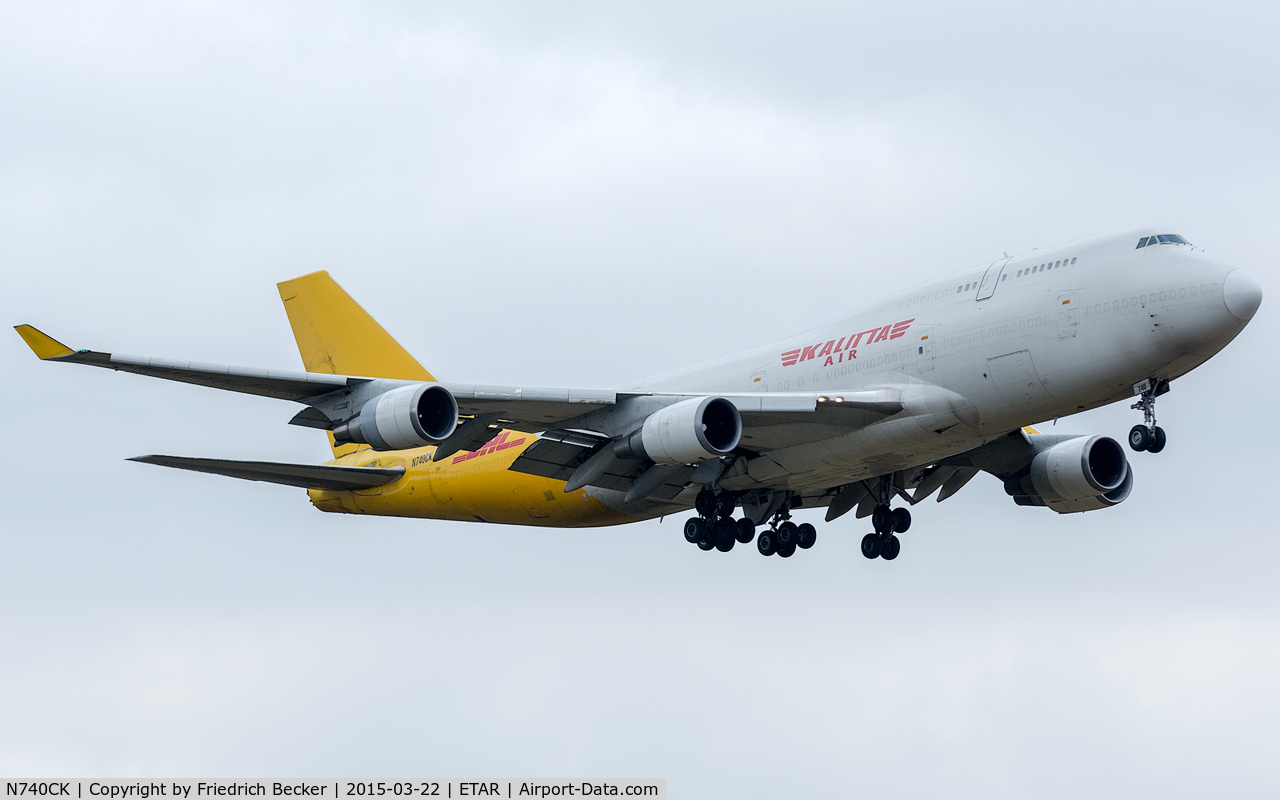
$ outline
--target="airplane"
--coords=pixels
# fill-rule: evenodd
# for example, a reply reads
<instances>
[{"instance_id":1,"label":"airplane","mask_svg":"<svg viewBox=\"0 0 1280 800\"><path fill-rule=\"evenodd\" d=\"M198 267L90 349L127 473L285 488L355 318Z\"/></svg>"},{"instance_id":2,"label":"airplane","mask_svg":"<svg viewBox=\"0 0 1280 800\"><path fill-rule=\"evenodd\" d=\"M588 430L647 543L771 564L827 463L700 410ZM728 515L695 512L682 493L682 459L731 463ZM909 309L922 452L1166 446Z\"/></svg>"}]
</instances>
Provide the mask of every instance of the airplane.
<instances>
[{"instance_id":1,"label":"airplane","mask_svg":"<svg viewBox=\"0 0 1280 800\"><path fill-rule=\"evenodd\" d=\"M945 501L981 471L996 476L1015 504L1067 514L1106 509L1126 500L1135 482L1124 447L1108 436L1040 434L1032 425L1135 397L1144 419L1128 433L1131 450L1159 454L1169 439L1155 417L1156 398L1235 339L1262 303L1262 288L1253 278L1159 227L1094 236L998 259L929 280L786 339L604 391L438 382L324 271L281 282L278 287L306 372L264 370L73 350L27 324L15 328L38 357L291 401L304 406L289 423L326 431L334 459L319 465L147 455L133 461L303 488L320 511L554 527L606 526L694 511L683 525L684 538L704 551L726 552L754 541L759 553L787 558L816 542L816 526L792 521L795 510L824 508L827 523L855 509L855 518L872 517L860 551L869 559L895 560L914 505L936 493Z\"/></svg>"}]
</instances>

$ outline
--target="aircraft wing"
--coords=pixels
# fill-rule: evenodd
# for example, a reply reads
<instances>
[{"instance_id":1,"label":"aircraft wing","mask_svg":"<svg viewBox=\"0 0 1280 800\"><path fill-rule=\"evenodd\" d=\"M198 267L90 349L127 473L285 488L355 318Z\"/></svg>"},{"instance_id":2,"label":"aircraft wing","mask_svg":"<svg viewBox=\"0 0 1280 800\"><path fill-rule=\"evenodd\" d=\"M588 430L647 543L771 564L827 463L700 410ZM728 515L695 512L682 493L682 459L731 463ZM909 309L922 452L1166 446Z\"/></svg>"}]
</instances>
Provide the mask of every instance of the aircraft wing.
<instances>
[{"instance_id":1,"label":"aircraft wing","mask_svg":"<svg viewBox=\"0 0 1280 800\"><path fill-rule=\"evenodd\" d=\"M513 470L562 479L590 474L589 484L634 491L638 482L649 497L675 496L690 479L695 466L684 466L650 472L642 462L619 459L598 469L594 466L580 472L583 463L604 449L609 437L598 432L572 436L568 433L590 427L598 420L584 416L618 404L648 398L665 404L706 395L523 387L440 382L456 399L463 420L453 435L439 444L437 457L478 448L504 428L545 434L514 463ZM290 423L329 430L355 414L365 402L391 389L422 382L346 375L255 369L72 349L27 324L16 329L40 359L93 366L208 387L293 401L310 406L294 417ZM742 453L757 453L838 436L904 410L904 392L899 386L841 392L831 397L817 393L717 393L737 407L743 422ZM192 460L165 465L217 472ZM278 472L250 479L282 481Z\"/></svg>"},{"instance_id":2,"label":"aircraft wing","mask_svg":"<svg viewBox=\"0 0 1280 800\"><path fill-rule=\"evenodd\" d=\"M147 455L127 460L248 480L269 482L297 487L339 490L356 490L373 488L399 480L405 472L405 467L383 468L328 465L307 465L270 462L246 461L154 455Z\"/></svg>"},{"instance_id":3,"label":"aircraft wing","mask_svg":"<svg viewBox=\"0 0 1280 800\"><path fill-rule=\"evenodd\" d=\"M350 416L352 403L343 403L344 396L366 388L370 397L392 388L418 382L344 375L260 369L117 354L88 350L74 350L28 324L15 328L41 360L80 364L237 392L293 401L314 406L295 417L295 424L326 429L341 416ZM461 416L490 418L493 423L535 432L551 429L559 423L632 397L663 397L675 401L701 394L623 393L607 390L544 388L440 382L456 398ZM901 391L893 387L843 393L838 402L817 393L739 393L719 394L739 408L749 439L763 435L757 446L768 450L779 436L790 444L797 440L797 426L825 426L822 416L839 428L848 428L839 418L855 411L887 415L902 410ZM813 438L820 438L822 431L813 430ZM816 415L819 410L831 413Z\"/></svg>"},{"instance_id":4,"label":"aircraft wing","mask_svg":"<svg viewBox=\"0 0 1280 800\"><path fill-rule=\"evenodd\" d=\"M326 429L335 421L333 409L345 409L349 417L350 409L335 392L349 392L367 386L371 396L387 389L418 382L344 375L260 369L124 355L88 350L74 350L29 325L20 325L15 328L41 360L87 365L231 391L293 401L313 406L313 410L305 410L294 419L295 424ZM454 395L462 416L496 415L492 419L540 431L552 424L616 402L618 393L610 391L448 383L440 383Z\"/></svg>"}]
</instances>

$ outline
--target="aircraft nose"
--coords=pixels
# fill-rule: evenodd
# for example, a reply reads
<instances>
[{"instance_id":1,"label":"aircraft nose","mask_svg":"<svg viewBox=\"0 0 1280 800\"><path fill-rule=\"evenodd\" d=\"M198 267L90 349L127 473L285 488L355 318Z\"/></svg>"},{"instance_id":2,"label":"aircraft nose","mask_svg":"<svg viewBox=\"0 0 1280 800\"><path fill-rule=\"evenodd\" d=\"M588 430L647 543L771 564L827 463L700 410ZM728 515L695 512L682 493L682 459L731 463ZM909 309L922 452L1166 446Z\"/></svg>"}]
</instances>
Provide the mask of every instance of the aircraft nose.
<instances>
[{"instance_id":1,"label":"aircraft nose","mask_svg":"<svg viewBox=\"0 0 1280 800\"><path fill-rule=\"evenodd\" d=\"M1242 321L1249 321L1260 305L1262 297L1262 290L1260 284L1249 275L1236 268L1226 276L1223 285L1223 298L1227 309L1233 316Z\"/></svg>"}]
</instances>

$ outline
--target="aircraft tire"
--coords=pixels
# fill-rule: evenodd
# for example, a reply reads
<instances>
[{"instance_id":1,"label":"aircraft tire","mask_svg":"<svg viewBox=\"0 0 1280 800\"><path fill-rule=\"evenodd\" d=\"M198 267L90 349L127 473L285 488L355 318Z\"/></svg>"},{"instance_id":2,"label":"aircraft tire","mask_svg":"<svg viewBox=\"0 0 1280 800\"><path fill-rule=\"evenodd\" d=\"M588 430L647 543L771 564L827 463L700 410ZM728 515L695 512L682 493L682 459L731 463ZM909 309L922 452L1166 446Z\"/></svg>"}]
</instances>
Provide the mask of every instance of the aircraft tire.
<instances>
[{"instance_id":1,"label":"aircraft tire","mask_svg":"<svg viewBox=\"0 0 1280 800\"><path fill-rule=\"evenodd\" d=\"M790 558L795 552L797 547L794 540L785 545L779 545L777 552L782 558Z\"/></svg>"},{"instance_id":2,"label":"aircraft tire","mask_svg":"<svg viewBox=\"0 0 1280 800\"><path fill-rule=\"evenodd\" d=\"M739 544L748 544L755 538L756 528L755 524L749 519L744 518L736 522L736 538Z\"/></svg>"},{"instance_id":3,"label":"aircraft tire","mask_svg":"<svg viewBox=\"0 0 1280 800\"><path fill-rule=\"evenodd\" d=\"M717 503L716 494L705 488L698 493L695 499L695 509L698 514L705 518L711 518L715 514Z\"/></svg>"},{"instance_id":4,"label":"aircraft tire","mask_svg":"<svg viewBox=\"0 0 1280 800\"><path fill-rule=\"evenodd\" d=\"M911 515L908 509L904 508L893 509L893 523L892 528L893 532L899 533L906 532L909 528L911 524Z\"/></svg>"},{"instance_id":5,"label":"aircraft tire","mask_svg":"<svg viewBox=\"0 0 1280 800\"><path fill-rule=\"evenodd\" d=\"M864 556L869 559L874 559L880 556L881 548L881 539L879 534L875 533L869 533L864 536L861 542L861 551Z\"/></svg>"},{"instance_id":6,"label":"aircraft tire","mask_svg":"<svg viewBox=\"0 0 1280 800\"><path fill-rule=\"evenodd\" d=\"M736 499L733 494L723 491L716 496L716 512L720 518L731 518L736 507Z\"/></svg>"},{"instance_id":7,"label":"aircraft tire","mask_svg":"<svg viewBox=\"0 0 1280 800\"><path fill-rule=\"evenodd\" d=\"M697 542L697 546L704 551L709 551L715 548L715 544L707 537Z\"/></svg>"},{"instance_id":8,"label":"aircraft tire","mask_svg":"<svg viewBox=\"0 0 1280 800\"><path fill-rule=\"evenodd\" d=\"M733 536L729 536L723 540L717 542L715 546L718 551L726 553L732 550L736 544L736 540Z\"/></svg>"},{"instance_id":9,"label":"aircraft tire","mask_svg":"<svg viewBox=\"0 0 1280 800\"><path fill-rule=\"evenodd\" d=\"M881 545L881 550L880 557L886 560L893 560L899 555L901 546L900 541L895 535L887 535Z\"/></svg>"},{"instance_id":10,"label":"aircraft tire","mask_svg":"<svg viewBox=\"0 0 1280 800\"><path fill-rule=\"evenodd\" d=\"M795 543L799 526L789 521L781 523L778 528L775 535L775 539L778 545L779 553L786 546Z\"/></svg>"},{"instance_id":11,"label":"aircraft tire","mask_svg":"<svg viewBox=\"0 0 1280 800\"><path fill-rule=\"evenodd\" d=\"M875 507L872 516L872 522L874 531L880 534L891 533L893 526L893 513L890 507L885 504L880 504Z\"/></svg>"},{"instance_id":12,"label":"aircraft tire","mask_svg":"<svg viewBox=\"0 0 1280 800\"><path fill-rule=\"evenodd\" d=\"M1130 430L1128 440L1130 446L1134 451L1139 452L1145 451L1149 449L1153 443L1153 436L1149 428L1144 425L1136 425Z\"/></svg>"},{"instance_id":13,"label":"aircraft tire","mask_svg":"<svg viewBox=\"0 0 1280 800\"><path fill-rule=\"evenodd\" d=\"M718 548L728 542L734 541L736 537L736 524L731 520L723 518L719 518L715 522L710 523L711 529L710 539Z\"/></svg>"},{"instance_id":14,"label":"aircraft tire","mask_svg":"<svg viewBox=\"0 0 1280 800\"><path fill-rule=\"evenodd\" d=\"M1161 452L1165 447L1167 440L1166 435L1163 428L1156 426L1152 440L1148 448L1148 452L1155 453Z\"/></svg>"},{"instance_id":15,"label":"aircraft tire","mask_svg":"<svg viewBox=\"0 0 1280 800\"><path fill-rule=\"evenodd\" d=\"M796 545L802 549L809 549L816 543L816 529L811 523L803 523L797 526L797 530Z\"/></svg>"},{"instance_id":16,"label":"aircraft tire","mask_svg":"<svg viewBox=\"0 0 1280 800\"><path fill-rule=\"evenodd\" d=\"M698 517L694 517L687 520L684 526L684 536L687 542L697 544L705 535L706 521Z\"/></svg>"},{"instance_id":17,"label":"aircraft tire","mask_svg":"<svg viewBox=\"0 0 1280 800\"><path fill-rule=\"evenodd\" d=\"M762 555L767 556L773 555L776 551L776 542L772 531L766 530L760 533L756 541L758 550Z\"/></svg>"}]
</instances>

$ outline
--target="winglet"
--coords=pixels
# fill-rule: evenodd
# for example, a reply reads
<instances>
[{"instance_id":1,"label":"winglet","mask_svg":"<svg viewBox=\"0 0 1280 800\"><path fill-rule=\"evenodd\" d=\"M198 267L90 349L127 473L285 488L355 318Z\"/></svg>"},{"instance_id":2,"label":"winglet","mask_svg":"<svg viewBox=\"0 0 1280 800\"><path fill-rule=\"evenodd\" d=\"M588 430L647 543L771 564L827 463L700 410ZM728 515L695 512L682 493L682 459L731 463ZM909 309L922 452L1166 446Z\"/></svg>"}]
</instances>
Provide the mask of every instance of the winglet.
<instances>
[{"instance_id":1,"label":"winglet","mask_svg":"<svg viewBox=\"0 0 1280 800\"><path fill-rule=\"evenodd\" d=\"M40 359L45 360L73 354L73 350L31 326L26 324L15 326L15 329L32 350Z\"/></svg>"}]
</instances>

